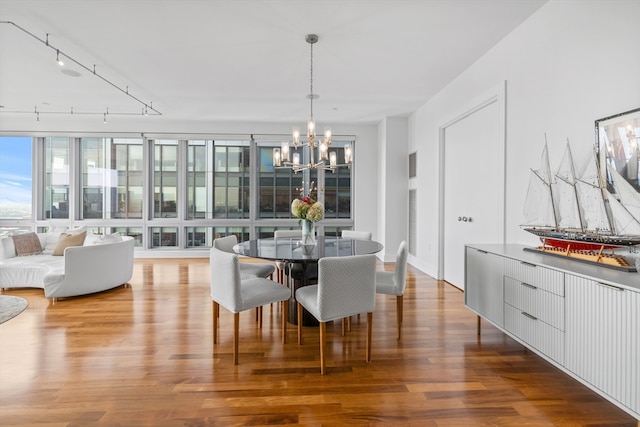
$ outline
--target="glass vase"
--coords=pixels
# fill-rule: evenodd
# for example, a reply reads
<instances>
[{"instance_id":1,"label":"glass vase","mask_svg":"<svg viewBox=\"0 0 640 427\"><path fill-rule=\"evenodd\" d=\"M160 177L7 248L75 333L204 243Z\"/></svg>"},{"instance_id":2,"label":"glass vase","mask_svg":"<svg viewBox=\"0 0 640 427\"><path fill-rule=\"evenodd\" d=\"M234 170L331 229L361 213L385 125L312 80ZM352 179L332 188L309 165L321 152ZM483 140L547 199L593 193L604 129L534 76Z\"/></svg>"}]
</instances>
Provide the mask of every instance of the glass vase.
<instances>
[{"instance_id":1,"label":"glass vase","mask_svg":"<svg viewBox=\"0 0 640 427\"><path fill-rule=\"evenodd\" d=\"M315 236L315 222L308 220L301 220L302 232L302 245L315 245L316 241Z\"/></svg>"}]
</instances>

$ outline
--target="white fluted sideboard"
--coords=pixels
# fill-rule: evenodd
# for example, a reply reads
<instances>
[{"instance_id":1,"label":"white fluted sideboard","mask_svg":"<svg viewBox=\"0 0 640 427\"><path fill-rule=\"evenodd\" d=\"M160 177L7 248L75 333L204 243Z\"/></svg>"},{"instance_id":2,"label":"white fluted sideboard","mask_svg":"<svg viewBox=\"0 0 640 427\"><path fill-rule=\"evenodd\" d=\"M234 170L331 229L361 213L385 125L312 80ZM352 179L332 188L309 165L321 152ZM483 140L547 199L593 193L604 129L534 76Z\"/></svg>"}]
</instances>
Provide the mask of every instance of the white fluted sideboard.
<instances>
[{"instance_id":1,"label":"white fluted sideboard","mask_svg":"<svg viewBox=\"0 0 640 427\"><path fill-rule=\"evenodd\" d=\"M635 417L640 420L640 274L620 271L524 250L525 246L514 244L482 245L465 246L465 306L522 344ZM480 335L480 321L477 329Z\"/></svg>"}]
</instances>

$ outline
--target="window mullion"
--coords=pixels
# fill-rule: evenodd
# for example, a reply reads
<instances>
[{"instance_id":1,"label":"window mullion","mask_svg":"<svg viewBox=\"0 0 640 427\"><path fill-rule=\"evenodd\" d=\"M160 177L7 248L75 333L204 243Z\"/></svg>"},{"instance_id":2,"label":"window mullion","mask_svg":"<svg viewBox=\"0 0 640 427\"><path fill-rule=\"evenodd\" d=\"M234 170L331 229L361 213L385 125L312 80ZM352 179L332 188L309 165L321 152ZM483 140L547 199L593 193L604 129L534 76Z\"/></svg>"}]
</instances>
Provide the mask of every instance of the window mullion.
<instances>
[{"instance_id":1,"label":"window mullion","mask_svg":"<svg viewBox=\"0 0 640 427\"><path fill-rule=\"evenodd\" d=\"M69 138L69 181L68 208L69 221L73 222L83 218L82 211L82 193L82 178L83 170L81 158L81 144L82 138Z\"/></svg>"},{"instance_id":2,"label":"window mullion","mask_svg":"<svg viewBox=\"0 0 640 427\"><path fill-rule=\"evenodd\" d=\"M259 217L259 211L258 207L260 195L260 189L258 175L258 170L260 162L258 160L258 150L257 143L252 137L250 141L249 150L250 155L249 164L250 177L249 182L250 182L249 197L250 202L249 211L249 226L250 238L253 239L257 238L257 234L256 230L257 220Z\"/></svg>"}]
</instances>

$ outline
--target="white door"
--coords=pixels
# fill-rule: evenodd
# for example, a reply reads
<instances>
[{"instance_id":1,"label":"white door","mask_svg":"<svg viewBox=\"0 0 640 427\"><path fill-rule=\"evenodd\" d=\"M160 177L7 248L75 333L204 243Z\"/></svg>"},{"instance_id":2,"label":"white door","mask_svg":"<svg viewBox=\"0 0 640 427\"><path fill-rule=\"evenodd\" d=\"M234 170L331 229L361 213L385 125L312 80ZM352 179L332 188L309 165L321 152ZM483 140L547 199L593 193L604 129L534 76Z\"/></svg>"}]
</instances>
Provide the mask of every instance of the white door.
<instances>
[{"instance_id":1,"label":"white door","mask_svg":"<svg viewBox=\"0 0 640 427\"><path fill-rule=\"evenodd\" d=\"M486 102L461 116L441 129L441 149L443 149L444 163L444 182L441 187L443 202L441 229L442 260L440 264L442 268L440 277L459 288L464 289L464 244L502 243L504 238L504 114L500 98L498 97L489 102Z\"/></svg>"}]
</instances>

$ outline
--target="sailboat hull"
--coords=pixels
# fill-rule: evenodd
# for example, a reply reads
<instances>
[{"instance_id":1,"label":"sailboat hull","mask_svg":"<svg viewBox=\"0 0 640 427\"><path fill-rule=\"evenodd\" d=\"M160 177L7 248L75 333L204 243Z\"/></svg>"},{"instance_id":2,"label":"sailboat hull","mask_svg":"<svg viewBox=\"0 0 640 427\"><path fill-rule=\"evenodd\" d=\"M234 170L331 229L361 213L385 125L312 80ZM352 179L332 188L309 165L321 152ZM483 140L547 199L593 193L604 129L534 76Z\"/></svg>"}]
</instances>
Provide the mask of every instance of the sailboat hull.
<instances>
[{"instance_id":1,"label":"sailboat hull","mask_svg":"<svg viewBox=\"0 0 640 427\"><path fill-rule=\"evenodd\" d=\"M613 249L640 245L640 236L620 235L606 235L590 233L575 232L564 230L537 228L525 228L525 230L539 237L543 244L553 247L564 249L578 250L597 251L603 249Z\"/></svg>"}]
</instances>

